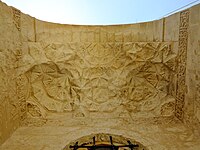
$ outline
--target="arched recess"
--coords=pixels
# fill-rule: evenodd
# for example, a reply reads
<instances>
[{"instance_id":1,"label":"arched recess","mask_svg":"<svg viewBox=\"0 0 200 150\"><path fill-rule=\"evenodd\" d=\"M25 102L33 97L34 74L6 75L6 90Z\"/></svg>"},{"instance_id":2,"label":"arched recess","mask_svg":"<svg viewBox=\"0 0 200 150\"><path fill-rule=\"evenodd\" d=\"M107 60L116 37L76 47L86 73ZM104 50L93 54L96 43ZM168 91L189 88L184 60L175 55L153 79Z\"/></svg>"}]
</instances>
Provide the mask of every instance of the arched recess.
<instances>
[{"instance_id":1,"label":"arched recess","mask_svg":"<svg viewBox=\"0 0 200 150\"><path fill-rule=\"evenodd\" d=\"M123 144L127 144L128 139L130 142L131 140L131 143L140 145L139 146L139 147L135 149L138 150L149 150L146 147L137 141L136 141L133 139L128 138L121 136L123 135L119 135L104 133L100 133L96 134L92 134L85 136L84 136L73 141L72 141L63 148L63 150L71 150L70 147L70 145L74 145L77 142L79 142L79 146L80 145L84 143L84 145L91 145L92 143L92 139L95 135L95 140L97 145L106 144L104 145L110 144L110 138L108 137L112 136L113 144L116 145Z\"/></svg>"}]
</instances>

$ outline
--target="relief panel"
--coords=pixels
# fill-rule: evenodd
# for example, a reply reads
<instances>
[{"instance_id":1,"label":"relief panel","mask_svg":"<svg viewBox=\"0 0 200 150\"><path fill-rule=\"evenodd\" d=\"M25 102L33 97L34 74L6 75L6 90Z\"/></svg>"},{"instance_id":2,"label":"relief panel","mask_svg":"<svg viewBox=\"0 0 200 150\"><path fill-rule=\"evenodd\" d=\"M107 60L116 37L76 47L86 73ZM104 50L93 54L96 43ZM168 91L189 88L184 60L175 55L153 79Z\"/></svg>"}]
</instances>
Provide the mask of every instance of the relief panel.
<instances>
[{"instance_id":1,"label":"relief panel","mask_svg":"<svg viewBox=\"0 0 200 150\"><path fill-rule=\"evenodd\" d=\"M13 22L18 30L20 31L21 29L21 11L13 7L12 6L13 14Z\"/></svg>"},{"instance_id":2,"label":"relief panel","mask_svg":"<svg viewBox=\"0 0 200 150\"><path fill-rule=\"evenodd\" d=\"M183 110L185 101L186 85L186 68L187 54L188 36L189 18L189 10L185 10L180 13L180 17L179 34L179 47L177 59L177 86L176 97L176 101L175 114L178 119L183 120Z\"/></svg>"},{"instance_id":3,"label":"relief panel","mask_svg":"<svg viewBox=\"0 0 200 150\"><path fill-rule=\"evenodd\" d=\"M51 112L69 112L73 111L83 115L84 116L89 112L108 112L108 113L116 111L116 108L123 106L124 109L131 113L144 115L151 112L151 116L161 116L159 115L169 116L173 114L174 110L173 108L175 99L172 90L175 89L174 85L171 85L171 81L175 79L175 62L177 54L177 50L173 43L146 42L112 43L88 43L83 42L79 43L69 43L65 44L47 43L29 43L29 54L33 59L35 61L30 61L32 67L26 72L30 86L30 94L28 101L35 103L39 109ZM37 59L39 55L41 59Z\"/></svg>"}]
</instances>

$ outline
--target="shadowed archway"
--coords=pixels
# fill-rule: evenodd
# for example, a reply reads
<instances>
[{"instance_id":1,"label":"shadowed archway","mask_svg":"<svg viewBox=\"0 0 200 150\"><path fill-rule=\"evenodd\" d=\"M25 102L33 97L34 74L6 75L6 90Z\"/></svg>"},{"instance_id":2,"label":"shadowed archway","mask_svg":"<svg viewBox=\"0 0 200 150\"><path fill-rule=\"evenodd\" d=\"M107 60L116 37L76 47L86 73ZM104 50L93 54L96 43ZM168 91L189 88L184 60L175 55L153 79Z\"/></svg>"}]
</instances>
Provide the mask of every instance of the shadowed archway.
<instances>
[{"instance_id":1,"label":"shadowed archway","mask_svg":"<svg viewBox=\"0 0 200 150\"><path fill-rule=\"evenodd\" d=\"M139 150L147 150L147 148L143 145L137 141L136 141L133 139L127 138L120 135L111 134L105 133L99 133L97 134L92 134L85 136L84 136L73 141L72 141L63 148L63 150L70 150L70 145L75 145L76 142L79 142L79 145L83 144L84 145L92 145L93 141L92 143L92 138L94 137L96 138L95 143L96 141L96 145L108 145L110 144L110 140L109 137L112 136L113 143L114 145L127 144L128 139L131 143L139 145L139 147L134 149ZM84 148L81 148L81 150L84 150ZM120 149L122 150L121 147Z\"/></svg>"}]
</instances>

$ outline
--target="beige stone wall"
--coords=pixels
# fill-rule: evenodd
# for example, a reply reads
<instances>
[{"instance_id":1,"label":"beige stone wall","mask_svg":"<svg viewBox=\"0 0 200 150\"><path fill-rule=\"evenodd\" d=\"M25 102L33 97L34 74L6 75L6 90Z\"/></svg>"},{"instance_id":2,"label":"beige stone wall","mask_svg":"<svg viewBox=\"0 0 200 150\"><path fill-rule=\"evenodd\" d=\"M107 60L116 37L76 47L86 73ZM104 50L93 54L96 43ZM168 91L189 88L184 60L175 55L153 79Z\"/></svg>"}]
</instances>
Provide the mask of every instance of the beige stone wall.
<instances>
[{"instance_id":1,"label":"beige stone wall","mask_svg":"<svg viewBox=\"0 0 200 150\"><path fill-rule=\"evenodd\" d=\"M32 92L28 100L29 106L28 113L36 115L32 111L36 109L39 116L45 117L49 112L72 112L73 116L81 117L96 116L105 113L108 117L112 116L117 117L125 115L133 115L133 117L151 117L170 116L174 114L175 94L175 85L174 83L176 79L175 62L178 50L177 33L178 29L170 27L171 22L179 18L175 15L172 19L163 19L152 22L129 25L103 26L85 26L63 25L44 22L37 20L34 21L34 27L35 37L35 41L28 42L28 53L23 57L28 58L26 73L30 82L30 87ZM169 29L172 35L170 39L167 33Z\"/></svg>"},{"instance_id":2,"label":"beige stone wall","mask_svg":"<svg viewBox=\"0 0 200 150\"><path fill-rule=\"evenodd\" d=\"M31 108L37 106L43 116L49 112L73 112L77 116L86 116L103 112L108 113L117 117L123 113L129 113L132 115L144 117L148 115L152 117L158 117L162 115L167 116L173 115L173 106L175 102L175 93L173 93L174 85L172 84L175 79L175 58L177 54L177 46L175 42L133 42L131 36L128 42L124 41L124 35L115 31L110 42L106 37L110 35L106 31L102 33L103 27L78 27L72 28L72 35L70 30L59 28L48 23L43 23L36 21L36 42L28 42L29 54L23 57L30 59L28 63L29 67L26 73L29 79L32 92L28 100ZM80 36L72 41L72 37L77 34ZM88 42L88 37L93 37L90 42ZM98 39L95 43L95 33ZM96 28L96 33L92 30ZM119 25L117 28L121 30ZM104 34L104 38L100 37ZM83 37L81 32L84 32ZM113 28L108 31L111 32ZM130 35L133 33L130 31ZM118 40L118 34L120 38Z\"/></svg>"},{"instance_id":3,"label":"beige stone wall","mask_svg":"<svg viewBox=\"0 0 200 150\"><path fill-rule=\"evenodd\" d=\"M18 126L19 128L20 120L24 118L25 114L25 97L23 97L24 91L22 91L23 86L21 80L22 76L18 76L16 73L16 68L18 67L19 59L21 59L22 53L22 41L20 28L21 26L20 20L21 16L19 11L13 8L8 7L4 4L0 2L0 62L0 90L0 144L7 139Z\"/></svg>"},{"instance_id":4,"label":"beige stone wall","mask_svg":"<svg viewBox=\"0 0 200 150\"><path fill-rule=\"evenodd\" d=\"M126 25L102 26L85 26L56 24L41 21L22 13L18 10L7 6L0 1L0 57L1 64L0 81L0 145L8 138L16 128L20 127L10 140L3 145L3 149L12 149L23 146L23 138L28 144L27 149L35 148L42 149L55 138L54 144L46 147L50 149L63 148L73 140L92 134L107 133L126 136L140 143L149 149L182 149L197 148L200 144L198 140L199 130L198 124L200 120L200 105L198 101L198 91L199 85L198 64L200 9L199 5L192 8L162 19L150 22ZM172 137L176 141L176 145L171 141Z\"/></svg>"},{"instance_id":5,"label":"beige stone wall","mask_svg":"<svg viewBox=\"0 0 200 150\"><path fill-rule=\"evenodd\" d=\"M199 95L200 89L199 90L200 77L199 79L200 73L199 57L200 47L200 27L199 29L200 23L200 5L198 5L191 8L190 7L190 12L188 36L188 42L187 61L186 80L187 88L187 92L185 101L184 114L184 118L185 122L191 125L191 124L195 124L199 126L200 118L200 99Z\"/></svg>"}]
</instances>

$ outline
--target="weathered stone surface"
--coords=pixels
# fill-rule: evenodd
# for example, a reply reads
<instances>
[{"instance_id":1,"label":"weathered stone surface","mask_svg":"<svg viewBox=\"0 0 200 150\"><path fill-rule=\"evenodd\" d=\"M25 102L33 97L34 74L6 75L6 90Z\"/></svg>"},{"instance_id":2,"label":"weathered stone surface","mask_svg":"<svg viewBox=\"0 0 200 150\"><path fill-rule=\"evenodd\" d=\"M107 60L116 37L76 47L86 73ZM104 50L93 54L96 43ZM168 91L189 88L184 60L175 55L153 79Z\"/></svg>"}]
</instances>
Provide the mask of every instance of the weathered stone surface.
<instances>
[{"instance_id":1,"label":"weathered stone surface","mask_svg":"<svg viewBox=\"0 0 200 150\"><path fill-rule=\"evenodd\" d=\"M134 43L132 42L126 43L71 43L61 44L34 42L29 43L29 54L24 56L26 58L31 58L27 65L31 66L25 73L28 78L30 91L28 102L37 104L39 109L46 110L46 113L51 112L60 112L77 111L85 116L87 112L104 112L125 111L136 114L151 114L152 117L161 116L161 107L162 109L162 114L169 116L173 115L175 99L173 92L171 92L175 87L171 84L175 77L175 72L173 66L175 66L175 60L177 53L176 47L171 43L147 42ZM167 107L171 107L170 112L166 111ZM123 106L121 111L119 106ZM167 105L168 102L172 105Z\"/></svg>"},{"instance_id":2,"label":"weathered stone surface","mask_svg":"<svg viewBox=\"0 0 200 150\"><path fill-rule=\"evenodd\" d=\"M22 50L21 35L20 31L21 29L21 12L14 8L9 7L1 2L0 3L0 58L0 71L1 69L0 76L0 113L0 143L4 142L12 133L15 129L19 127L20 121L24 117L26 112L25 108L20 107L22 106L26 106L26 102L25 99L22 99L22 93L25 91L20 92L24 85L19 84L20 80L16 73L16 68L18 67L18 63L21 58L22 54Z\"/></svg>"},{"instance_id":3,"label":"weathered stone surface","mask_svg":"<svg viewBox=\"0 0 200 150\"><path fill-rule=\"evenodd\" d=\"M0 148L1 150L24 149L62 149L76 140L85 141L94 135L100 138L100 142L110 142L106 138L102 140L104 136L111 134L115 136L119 144L124 142L127 138L141 144L140 149L177 149L198 150L200 146L200 130L199 126L200 116L200 76L199 62L200 4L194 7L160 20L144 23L126 25L104 26L86 26L64 25L45 22L38 20L0 2L0 88L0 144L7 140ZM16 129L18 130L9 138Z\"/></svg>"},{"instance_id":4,"label":"weathered stone surface","mask_svg":"<svg viewBox=\"0 0 200 150\"><path fill-rule=\"evenodd\" d=\"M179 39L179 31L180 17L180 13L175 13L177 14L174 14L164 19L164 41L178 41Z\"/></svg>"},{"instance_id":5,"label":"weathered stone surface","mask_svg":"<svg viewBox=\"0 0 200 150\"><path fill-rule=\"evenodd\" d=\"M188 39L188 46L187 59L186 78L187 91L185 100L184 115L184 120L187 124L199 126L200 124L199 112L200 110L199 91L199 80L200 82L199 73L200 69L199 64L199 53L200 49L199 45L200 37L199 39L200 31L199 27L200 23L199 19L200 17L200 5L197 5L189 9L190 18L189 19ZM196 128L197 131L200 132L199 128Z\"/></svg>"}]
</instances>

